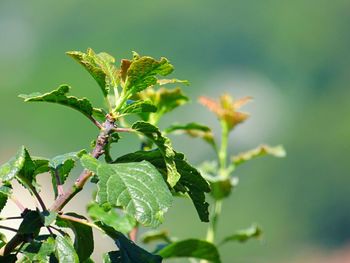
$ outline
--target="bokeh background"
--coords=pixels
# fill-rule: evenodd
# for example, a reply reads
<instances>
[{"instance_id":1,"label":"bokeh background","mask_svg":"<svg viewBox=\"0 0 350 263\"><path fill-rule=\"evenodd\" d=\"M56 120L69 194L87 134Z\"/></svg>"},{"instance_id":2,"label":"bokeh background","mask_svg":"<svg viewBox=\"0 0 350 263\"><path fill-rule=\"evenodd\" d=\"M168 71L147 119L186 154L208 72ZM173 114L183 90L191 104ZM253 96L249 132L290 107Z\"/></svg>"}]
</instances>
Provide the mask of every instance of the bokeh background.
<instances>
[{"instance_id":1,"label":"bokeh background","mask_svg":"<svg viewBox=\"0 0 350 263\"><path fill-rule=\"evenodd\" d=\"M1 0L0 8L0 163L8 160L22 144L27 146L33 155L52 156L89 147L89 143L96 135L96 129L79 114L66 108L47 104L25 104L18 98L17 94L51 90L63 83L71 84L73 95L88 97L97 104L101 104L98 87L83 69L63 53L69 50L84 50L88 47L111 53L118 59L131 57L131 50L156 57L167 56L175 66L174 77L190 80L191 84L185 91L192 99L192 103L167 116L162 123L163 127L174 121L185 122L194 120L218 128L215 117L197 103L197 96L204 95L216 97L224 91L238 97L249 95L255 100L244 109L253 115L244 125L239 126L230 138L231 154L252 148L261 143L284 144L289 156L285 159L261 158L239 169L240 185L225 203L218 237L250 225L254 221L264 228L263 241L253 241L246 244L228 244L221 248L223 263L238 262L350 262L346 250L350 237L350 176L349 171L350 129L349 115L350 111L350 15L350 0L285 0L248 1L238 0L116 1L67 0L59 1L34 1ZM168 214L163 228L180 238L205 236L206 224L199 222L189 201L179 200ZM176 149L187 153L189 160L195 163L214 156L208 147L197 141L176 137L174 141ZM117 153L130 151L131 146L123 141L118 148ZM88 200L90 191L80 194ZM84 210L82 202L74 204Z\"/></svg>"}]
</instances>

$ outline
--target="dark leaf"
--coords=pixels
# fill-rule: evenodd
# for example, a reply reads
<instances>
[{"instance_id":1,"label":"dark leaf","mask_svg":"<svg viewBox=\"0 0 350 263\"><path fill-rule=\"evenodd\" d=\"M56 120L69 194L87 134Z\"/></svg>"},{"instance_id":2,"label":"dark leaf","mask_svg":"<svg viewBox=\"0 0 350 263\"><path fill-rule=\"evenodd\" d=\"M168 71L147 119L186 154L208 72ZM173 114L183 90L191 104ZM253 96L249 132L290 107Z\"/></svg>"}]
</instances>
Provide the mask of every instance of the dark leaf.
<instances>
[{"instance_id":1,"label":"dark leaf","mask_svg":"<svg viewBox=\"0 0 350 263\"><path fill-rule=\"evenodd\" d=\"M106 234L114 240L119 249L119 251L110 252L104 256L104 261L105 263L109 262L114 263L162 263L162 259L159 255L154 255L148 252L135 244L135 243L128 239L121 233L108 226L101 223L97 223L98 226L103 229Z\"/></svg>"},{"instance_id":2,"label":"dark leaf","mask_svg":"<svg viewBox=\"0 0 350 263\"><path fill-rule=\"evenodd\" d=\"M175 156L175 152L172 147L170 139L162 135L159 129L155 126L147 122L139 121L132 124L132 129L136 130L136 131L141 133L157 145L159 150L163 157L166 165L167 173L167 181L171 187L174 187L179 180L181 176L176 169L176 165L174 160Z\"/></svg>"},{"instance_id":3,"label":"dark leaf","mask_svg":"<svg viewBox=\"0 0 350 263\"><path fill-rule=\"evenodd\" d=\"M219 254L217 249L214 244L206 241L193 239L186 240L175 242L167 246L159 251L158 254L165 258L175 258L179 257L192 258L204 259L214 263L219 263L221 262Z\"/></svg>"},{"instance_id":4,"label":"dark leaf","mask_svg":"<svg viewBox=\"0 0 350 263\"><path fill-rule=\"evenodd\" d=\"M94 248L94 242L92 229L90 226L69 220L68 220L58 217L56 221L56 224L61 227L64 227L69 228L73 231L75 236L74 243L74 248L79 258L79 262L83 262L89 258L93 252ZM86 218L82 216L75 213L68 213L64 214L66 215L80 219L82 219L86 220Z\"/></svg>"}]
</instances>

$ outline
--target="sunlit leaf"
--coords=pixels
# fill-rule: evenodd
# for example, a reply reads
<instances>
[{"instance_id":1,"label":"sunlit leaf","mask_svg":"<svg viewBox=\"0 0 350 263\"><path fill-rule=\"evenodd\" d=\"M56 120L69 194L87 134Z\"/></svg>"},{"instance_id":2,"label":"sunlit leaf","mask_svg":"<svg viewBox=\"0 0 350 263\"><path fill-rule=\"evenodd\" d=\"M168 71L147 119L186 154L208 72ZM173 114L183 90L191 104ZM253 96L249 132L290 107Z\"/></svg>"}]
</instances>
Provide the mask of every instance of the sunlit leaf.
<instances>
[{"instance_id":1,"label":"sunlit leaf","mask_svg":"<svg viewBox=\"0 0 350 263\"><path fill-rule=\"evenodd\" d=\"M174 160L177 170L181 175L180 179L174 188L175 191L183 193L187 193L190 197L196 208L198 214L201 220L205 222L209 221L208 203L205 200L205 193L210 192L209 184L207 182L201 175L198 170L189 164L182 153L176 153ZM122 156L117 158L116 162L121 163L136 162L147 161L151 163L162 173L166 175L167 171L166 164L162 155L159 149L158 150L148 151L139 151Z\"/></svg>"},{"instance_id":2,"label":"sunlit leaf","mask_svg":"<svg viewBox=\"0 0 350 263\"><path fill-rule=\"evenodd\" d=\"M76 97L67 95L71 87L67 85L61 85L57 89L47 93L42 94L37 92L27 95L22 94L18 96L23 98L25 102L44 102L55 103L70 107L80 112L86 116L90 119L94 112L94 110L90 102L87 98L82 98L80 99Z\"/></svg>"},{"instance_id":3,"label":"sunlit leaf","mask_svg":"<svg viewBox=\"0 0 350 263\"><path fill-rule=\"evenodd\" d=\"M134 216L137 221L146 226L158 226L163 220L164 213L168 210L172 203L172 196L162 176L154 166L150 162L110 164L103 163L98 161L96 163L88 160L93 158L85 154L81 160L83 166L98 175L98 180L97 202L101 205L108 204L115 207L123 207L128 215Z\"/></svg>"},{"instance_id":4,"label":"sunlit leaf","mask_svg":"<svg viewBox=\"0 0 350 263\"><path fill-rule=\"evenodd\" d=\"M83 66L90 74L96 81L100 87L104 95L107 96L109 92L112 88L117 87L119 82L119 73L118 69L115 65L115 59L110 55L104 52L96 54L93 50L89 48L85 53L78 51L71 51L66 53L73 58Z\"/></svg>"},{"instance_id":5,"label":"sunlit leaf","mask_svg":"<svg viewBox=\"0 0 350 263\"><path fill-rule=\"evenodd\" d=\"M131 216L127 215L121 215L117 213L114 209L111 209L107 210L100 206L96 203L92 203L88 205L87 211L90 217L91 218L96 221L100 221L105 224L112 227L116 230L123 233L123 234L127 234L133 229L136 224L136 221Z\"/></svg>"},{"instance_id":6,"label":"sunlit leaf","mask_svg":"<svg viewBox=\"0 0 350 263\"><path fill-rule=\"evenodd\" d=\"M58 259L59 263L67 263L65 262L74 263L79 263L79 259L77 254L69 237L70 236L64 236L58 235L55 240L56 240L55 245L55 250L56 258Z\"/></svg>"},{"instance_id":7,"label":"sunlit leaf","mask_svg":"<svg viewBox=\"0 0 350 263\"><path fill-rule=\"evenodd\" d=\"M157 111L157 107L149 101L135 101L127 105L121 109L121 114L126 114L150 112L155 112Z\"/></svg>"},{"instance_id":8,"label":"sunlit leaf","mask_svg":"<svg viewBox=\"0 0 350 263\"><path fill-rule=\"evenodd\" d=\"M79 258L79 262L83 262L89 258L92 253L94 249L94 242L92 229L90 226L77 222L58 217L56 221L56 224L61 227L63 227L70 228L73 232L75 236L74 243L74 248ZM66 215L80 219L86 220L86 218L82 216L75 213L67 213L64 215Z\"/></svg>"}]
</instances>

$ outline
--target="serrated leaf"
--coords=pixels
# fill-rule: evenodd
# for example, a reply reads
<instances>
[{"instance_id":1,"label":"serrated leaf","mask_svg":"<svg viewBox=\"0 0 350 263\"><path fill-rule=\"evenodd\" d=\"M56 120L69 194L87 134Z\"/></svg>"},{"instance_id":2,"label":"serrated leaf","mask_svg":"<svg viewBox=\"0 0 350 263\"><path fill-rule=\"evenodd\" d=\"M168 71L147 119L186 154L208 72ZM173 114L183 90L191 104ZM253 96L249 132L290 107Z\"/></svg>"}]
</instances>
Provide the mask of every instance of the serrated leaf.
<instances>
[{"instance_id":1,"label":"serrated leaf","mask_svg":"<svg viewBox=\"0 0 350 263\"><path fill-rule=\"evenodd\" d=\"M10 184L4 184L0 186L0 213L5 206L7 202L9 195L10 197L12 193L12 189Z\"/></svg>"},{"instance_id":2,"label":"serrated leaf","mask_svg":"<svg viewBox=\"0 0 350 263\"><path fill-rule=\"evenodd\" d=\"M149 101L134 101L129 104L125 104L127 105L121 109L121 114L131 114L149 112L155 112L157 111L157 107Z\"/></svg>"},{"instance_id":3,"label":"serrated leaf","mask_svg":"<svg viewBox=\"0 0 350 263\"><path fill-rule=\"evenodd\" d=\"M68 263L66 262L73 263L79 263L79 259L77 254L69 237L67 236L64 237L60 235L58 235L55 240L56 240L55 245L55 250L56 258L58 259L59 263Z\"/></svg>"},{"instance_id":4,"label":"serrated leaf","mask_svg":"<svg viewBox=\"0 0 350 263\"><path fill-rule=\"evenodd\" d=\"M105 224L112 227L116 230L123 233L123 234L127 234L133 229L136 224L136 223L135 219L128 215L123 215L123 216L119 214L113 209L107 210L107 211L96 203L92 203L87 206L87 211L90 217L91 218L95 221L100 221Z\"/></svg>"},{"instance_id":5,"label":"serrated leaf","mask_svg":"<svg viewBox=\"0 0 350 263\"><path fill-rule=\"evenodd\" d=\"M75 235L74 244L74 248L79 258L79 262L83 262L88 259L93 252L94 248L94 242L92 229L90 226L69 220L62 218L58 217L56 221L56 224L61 227L71 228ZM64 214L66 215L80 219L86 220L87 219L83 216L79 215L75 213L68 213Z\"/></svg>"},{"instance_id":6,"label":"serrated leaf","mask_svg":"<svg viewBox=\"0 0 350 263\"><path fill-rule=\"evenodd\" d=\"M173 124L166 129L165 128L165 133L184 133L192 137L196 137L201 138L215 148L216 147L215 145L214 136L210 128L206 126L197 123L191 122L193 123L183 124L185 125L177 124Z\"/></svg>"},{"instance_id":7,"label":"serrated leaf","mask_svg":"<svg viewBox=\"0 0 350 263\"><path fill-rule=\"evenodd\" d=\"M32 160L28 151L22 146L15 156L6 163L0 167L0 180L5 183L9 182L15 178L23 185L28 189L39 188L38 184L36 182L36 175L47 171L47 162L44 160L38 159L40 160Z\"/></svg>"},{"instance_id":8,"label":"serrated leaf","mask_svg":"<svg viewBox=\"0 0 350 263\"><path fill-rule=\"evenodd\" d=\"M173 71L173 67L166 58L162 58L158 61L150 57L145 56L143 57L138 57L133 59L132 62L128 68L124 88L124 92L128 94L132 95L145 89L157 83L157 75L165 76L169 74Z\"/></svg>"},{"instance_id":9,"label":"serrated leaf","mask_svg":"<svg viewBox=\"0 0 350 263\"><path fill-rule=\"evenodd\" d=\"M221 262L219 254L217 249L214 244L206 241L194 239L188 239L181 241L175 242L167 246L159 251L158 254L165 258L176 258L180 257L204 259L214 263L219 263Z\"/></svg>"},{"instance_id":10,"label":"serrated leaf","mask_svg":"<svg viewBox=\"0 0 350 263\"><path fill-rule=\"evenodd\" d=\"M78 51L73 51L67 52L67 56L68 55L73 58L85 68L96 81L100 87L105 97L106 97L111 89L118 86L119 80L119 72L117 68L114 63L115 63L115 59L110 55L104 52L96 54L93 50L89 48L85 53Z\"/></svg>"},{"instance_id":11,"label":"serrated leaf","mask_svg":"<svg viewBox=\"0 0 350 263\"><path fill-rule=\"evenodd\" d=\"M176 153L174 160L177 170L181 175L180 179L174 188L176 192L188 193L194 204L201 220L205 222L209 222L209 217L208 204L205 200L205 193L211 192L209 186L207 182L201 175L198 170L189 164L182 153ZM164 159L159 149L151 151L139 151L122 156L118 158L115 162L120 163L136 162L147 161L153 164L159 171L165 175L167 174L166 165Z\"/></svg>"},{"instance_id":12,"label":"serrated leaf","mask_svg":"<svg viewBox=\"0 0 350 263\"><path fill-rule=\"evenodd\" d=\"M57 191L57 186L58 184L56 176L58 176L60 185L62 185L66 180L69 174L74 167L75 166L75 162L84 154L86 154L86 150L82 150L78 152L72 152L57 156L48 161L48 165L50 169L52 177L52 182L55 196L56 198L58 194Z\"/></svg>"},{"instance_id":13,"label":"serrated leaf","mask_svg":"<svg viewBox=\"0 0 350 263\"><path fill-rule=\"evenodd\" d=\"M155 126L151 124L146 122L138 121L133 124L132 127L134 130L141 133L149 139L156 144L164 159L166 165L167 173L167 181L171 187L174 187L179 180L181 176L176 169L176 165L174 160L175 156L175 152L172 147L170 139L162 135L159 129Z\"/></svg>"},{"instance_id":14,"label":"serrated leaf","mask_svg":"<svg viewBox=\"0 0 350 263\"><path fill-rule=\"evenodd\" d=\"M229 236L225 238L221 241L220 245L224 244L230 241L237 241L242 243L248 241L249 239L256 238L256 239L260 238L262 234L262 230L256 225L252 225L252 226L246 229L242 230L239 231L234 234Z\"/></svg>"},{"instance_id":15,"label":"serrated leaf","mask_svg":"<svg viewBox=\"0 0 350 263\"><path fill-rule=\"evenodd\" d=\"M268 155L281 158L286 156L286 153L282 145L280 145L273 147L266 145L261 145L256 148L232 157L232 161L235 166L245 163L245 162L258 157Z\"/></svg>"},{"instance_id":16,"label":"serrated leaf","mask_svg":"<svg viewBox=\"0 0 350 263\"><path fill-rule=\"evenodd\" d=\"M148 162L115 164L107 164L97 161L97 166L95 161L85 161L93 158L85 154L82 158L82 165L96 174L99 178L97 196L97 201L100 205L109 204L115 207L123 207L128 214L134 217L140 223L146 226L150 226L155 227L162 222L164 214L172 204L172 196L162 176L154 166Z\"/></svg>"},{"instance_id":17,"label":"serrated leaf","mask_svg":"<svg viewBox=\"0 0 350 263\"><path fill-rule=\"evenodd\" d=\"M97 223L98 226L103 229L106 234L114 240L120 251L113 251L108 253L104 255L104 263L110 262L113 263L162 263L162 259L159 255L154 255L148 252L135 244L135 243L128 239L121 233L108 226L101 223Z\"/></svg>"},{"instance_id":18,"label":"serrated leaf","mask_svg":"<svg viewBox=\"0 0 350 263\"><path fill-rule=\"evenodd\" d=\"M52 262L52 255L55 250L55 240L53 237L49 237L45 239L47 240L42 241L34 240L31 242L24 245L21 251L21 252L24 256L24 258L22 258L20 262L31 262L48 263Z\"/></svg>"},{"instance_id":19,"label":"serrated leaf","mask_svg":"<svg viewBox=\"0 0 350 263\"><path fill-rule=\"evenodd\" d=\"M90 119L93 114L93 108L90 102L87 98L83 98L79 99L76 97L67 95L71 87L67 85L60 85L57 89L47 93L42 94L37 92L28 95L22 94L18 96L24 99L25 102L44 102L55 103L63 105L74 109L80 112L86 116Z\"/></svg>"}]
</instances>

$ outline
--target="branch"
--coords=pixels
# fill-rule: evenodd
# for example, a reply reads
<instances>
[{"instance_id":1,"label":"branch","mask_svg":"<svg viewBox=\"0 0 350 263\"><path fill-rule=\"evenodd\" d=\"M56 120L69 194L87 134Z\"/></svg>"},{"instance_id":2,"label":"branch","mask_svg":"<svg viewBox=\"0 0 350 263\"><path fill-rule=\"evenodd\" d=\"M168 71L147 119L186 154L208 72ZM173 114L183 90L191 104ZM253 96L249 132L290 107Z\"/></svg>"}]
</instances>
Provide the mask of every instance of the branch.
<instances>
[{"instance_id":1,"label":"branch","mask_svg":"<svg viewBox=\"0 0 350 263\"><path fill-rule=\"evenodd\" d=\"M3 229L15 232L18 232L18 230L10 227L0 225L0 229Z\"/></svg>"},{"instance_id":2,"label":"branch","mask_svg":"<svg viewBox=\"0 0 350 263\"><path fill-rule=\"evenodd\" d=\"M96 225L92 223L85 219L78 218L73 216L66 215L62 214L64 215L58 215L58 217L62 218L60 219L64 219L75 222L89 226L97 229L103 232L103 230L102 230Z\"/></svg>"},{"instance_id":3,"label":"branch","mask_svg":"<svg viewBox=\"0 0 350 263\"><path fill-rule=\"evenodd\" d=\"M50 208L51 211L55 211L57 212L61 210L74 196L82 190L85 184L93 174L88 170L84 169L72 187L62 195L59 195L52 206ZM102 155L104 154L104 149L109 139L110 134L114 131L115 127L115 119L107 115L107 119L102 125L102 127L96 141L96 145L91 154L94 158L98 159Z\"/></svg>"}]
</instances>

